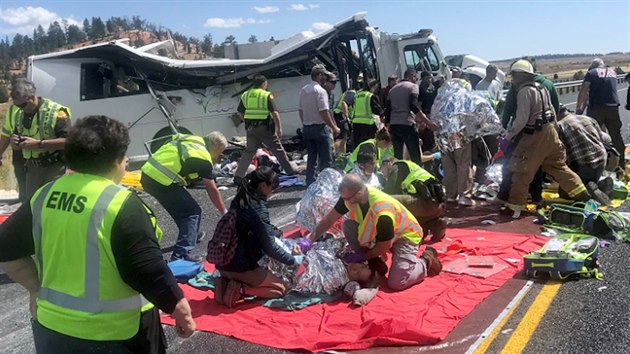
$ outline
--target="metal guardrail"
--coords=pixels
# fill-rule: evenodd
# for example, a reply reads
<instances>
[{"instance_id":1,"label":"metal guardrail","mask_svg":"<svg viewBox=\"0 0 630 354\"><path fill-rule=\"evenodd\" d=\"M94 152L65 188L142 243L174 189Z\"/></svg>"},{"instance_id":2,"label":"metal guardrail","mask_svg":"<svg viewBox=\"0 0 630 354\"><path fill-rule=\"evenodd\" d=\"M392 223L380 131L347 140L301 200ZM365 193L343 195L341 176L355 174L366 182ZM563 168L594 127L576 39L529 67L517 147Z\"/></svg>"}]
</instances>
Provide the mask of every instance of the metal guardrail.
<instances>
[{"instance_id":1,"label":"metal guardrail","mask_svg":"<svg viewBox=\"0 0 630 354\"><path fill-rule=\"evenodd\" d=\"M554 85L559 95L571 92L579 92L580 89L583 82L583 80L575 80L577 81L555 82L554 81ZM622 83L626 75L627 74L621 74L617 76L617 82ZM509 89L505 89L503 92L504 97L508 94Z\"/></svg>"}]
</instances>

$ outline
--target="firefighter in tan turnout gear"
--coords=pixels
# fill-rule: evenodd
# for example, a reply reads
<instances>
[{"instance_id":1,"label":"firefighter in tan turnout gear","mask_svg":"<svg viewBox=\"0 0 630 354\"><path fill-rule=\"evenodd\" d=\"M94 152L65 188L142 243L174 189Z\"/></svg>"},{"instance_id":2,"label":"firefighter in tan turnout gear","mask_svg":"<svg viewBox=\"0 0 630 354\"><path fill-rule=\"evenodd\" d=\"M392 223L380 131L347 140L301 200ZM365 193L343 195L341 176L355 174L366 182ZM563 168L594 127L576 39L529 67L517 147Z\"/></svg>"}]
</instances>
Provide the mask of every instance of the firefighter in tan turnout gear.
<instances>
[{"instance_id":1,"label":"firefighter in tan turnout gear","mask_svg":"<svg viewBox=\"0 0 630 354\"><path fill-rule=\"evenodd\" d=\"M566 153L557 133L555 112L551 103L549 92L542 86L533 81L534 71L531 63L525 60L518 60L511 67L511 73L513 77L513 84L517 89L517 111L515 117L508 127L507 139L516 146L507 166L512 174L512 180L507 207L514 211L519 211L525 209L527 203L528 187L539 167L554 178L563 190L567 191L569 196L575 200L589 200L590 196L581 180L566 164Z\"/></svg>"}]
</instances>

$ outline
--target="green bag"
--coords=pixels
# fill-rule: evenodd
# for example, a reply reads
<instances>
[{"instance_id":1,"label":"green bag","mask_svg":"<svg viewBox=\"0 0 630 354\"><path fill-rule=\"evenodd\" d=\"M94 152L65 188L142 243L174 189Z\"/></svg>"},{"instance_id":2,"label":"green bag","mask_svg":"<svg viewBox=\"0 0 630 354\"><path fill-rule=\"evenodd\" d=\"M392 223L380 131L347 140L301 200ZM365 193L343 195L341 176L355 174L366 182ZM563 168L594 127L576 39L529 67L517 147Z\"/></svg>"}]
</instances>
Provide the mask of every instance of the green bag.
<instances>
[{"instance_id":1,"label":"green bag","mask_svg":"<svg viewBox=\"0 0 630 354\"><path fill-rule=\"evenodd\" d=\"M575 203L572 205L552 204L547 211L539 210L538 220L543 224L543 229L552 229L570 233L575 233L590 234L603 239L614 239L622 241L630 241L630 222L619 213L620 212L596 209L584 203Z\"/></svg>"},{"instance_id":2,"label":"green bag","mask_svg":"<svg viewBox=\"0 0 630 354\"><path fill-rule=\"evenodd\" d=\"M524 256L524 271L527 276L535 278L545 276L555 279L563 280L572 277L580 277L589 278L593 277L599 280L603 279L603 274L599 270L599 266L597 261L599 249L599 239L591 235L572 233L567 234L560 234L549 240L541 249L531 252Z\"/></svg>"}]
</instances>

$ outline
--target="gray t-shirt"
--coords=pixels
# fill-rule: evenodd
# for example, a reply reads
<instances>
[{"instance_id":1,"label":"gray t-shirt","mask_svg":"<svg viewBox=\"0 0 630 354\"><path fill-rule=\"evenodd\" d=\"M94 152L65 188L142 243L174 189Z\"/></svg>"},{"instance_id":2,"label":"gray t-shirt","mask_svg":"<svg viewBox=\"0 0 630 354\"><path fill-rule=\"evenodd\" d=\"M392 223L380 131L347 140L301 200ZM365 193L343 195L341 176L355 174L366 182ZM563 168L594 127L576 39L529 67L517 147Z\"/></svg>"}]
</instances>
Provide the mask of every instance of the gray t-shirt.
<instances>
[{"instance_id":1,"label":"gray t-shirt","mask_svg":"<svg viewBox=\"0 0 630 354\"><path fill-rule=\"evenodd\" d=\"M489 95L494 99L498 101L501 97L502 92L500 83L498 81L494 80L490 82L484 79L485 80L478 81L480 82L476 85L475 90L480 91L488 91Z\"/></svg>"},{"instance_id":2,"label":"gray t-shirt","mask_svg":"<svg viewBox=\"0 0 630 354\"><path fill-rule=\"evenodd\" d=\"M329 110L329 104L328 95L325 89L313 80L312 82L304 86L301 90L299 98L299 108L303 113L303 125L325 124L319 112Z\"/></svg>"},{"instance_id":3,"label":"gray t-shirt","mask_svg":"<svg viewBox=\"0 0 630 354\"><path fill-rule=\"evenodd\" d=\"M390 90L388 95L391 107L390 125L411 125L415 124L415 115L412 111L410 102L418 102L419 89L418 85L409 81L401 81L392 88Z\"/></svg>"}]
</instances>

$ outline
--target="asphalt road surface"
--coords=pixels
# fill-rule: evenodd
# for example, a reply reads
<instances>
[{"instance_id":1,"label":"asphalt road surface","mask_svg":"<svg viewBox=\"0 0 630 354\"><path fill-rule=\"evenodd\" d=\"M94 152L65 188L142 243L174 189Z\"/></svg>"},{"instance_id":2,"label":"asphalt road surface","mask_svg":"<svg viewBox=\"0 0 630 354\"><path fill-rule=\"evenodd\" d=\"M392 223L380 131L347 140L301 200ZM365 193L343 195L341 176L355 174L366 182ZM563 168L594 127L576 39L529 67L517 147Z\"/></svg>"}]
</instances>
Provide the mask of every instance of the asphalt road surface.
<instances>
[{"instance_id":1,"label":"asphalt road surface","mask_svg":"<svg viewBox=\"0 0 630 354\"><path fill-rule=\"evenodd\" d=\"M434 347L378 348L364 352L403 353L413 353L429 351L452 353L460 353L481 348L490 353L513 352L511 348L519 348L526 353L628 353L630 346L630 274L627 263L630 259L630 245L618 243L603 248L599 254L605 276L603 281L587 279L562 284L554 296L548 296L549 285L541 282L527 284L525 279L515 279L509 282L493 296L487 299L456 328L442 344ZM34 349L27 306L28 296L22 288L0 273L0 353L33 353ZM284 353L288 352L206 332L196 332L191 338L184 340L177 338L171 326L165 326L169 346L168 353ZM303 194L303 189L278 191L269 202L270 213L273 224L284 225L294 221L295 206ZM503 308L507 306L522 286L531 287L510 316L501 325L493 340L484 347L474 345L484 334ZM171 218L153 198L145 195L144 199L156 213L164 234L163 243L165 259L169 257L176 239L177 229ZM191 190L203 209L202 226L203 230L213 230L219 216L203 190ZM624 125L622 133L626 142L630 141L630 112L620 109ZM514 347L513 333L525 325L532 327L521 340L521 347ZM547 311L531 317L529 309L540 307L539 302L546 297L551 301ZM560 96L561 101L573 109L577 100L575 93ZM225 201L229 203L235 192L234 187L221 192ZM204 256L205 242L194 249L193 255ZM624 103L627 85L620 85L620 97ZM629 211L625 204L620 210Z\"/></svg>"}]
</instances>

